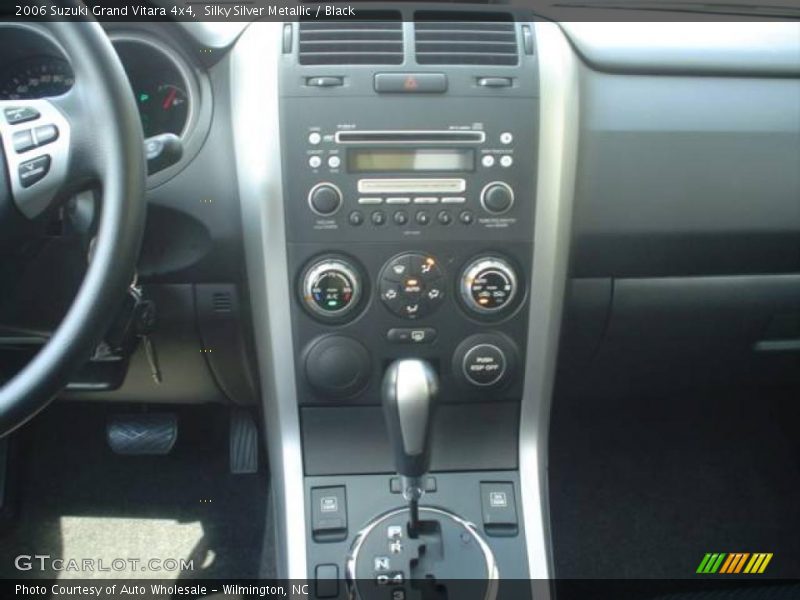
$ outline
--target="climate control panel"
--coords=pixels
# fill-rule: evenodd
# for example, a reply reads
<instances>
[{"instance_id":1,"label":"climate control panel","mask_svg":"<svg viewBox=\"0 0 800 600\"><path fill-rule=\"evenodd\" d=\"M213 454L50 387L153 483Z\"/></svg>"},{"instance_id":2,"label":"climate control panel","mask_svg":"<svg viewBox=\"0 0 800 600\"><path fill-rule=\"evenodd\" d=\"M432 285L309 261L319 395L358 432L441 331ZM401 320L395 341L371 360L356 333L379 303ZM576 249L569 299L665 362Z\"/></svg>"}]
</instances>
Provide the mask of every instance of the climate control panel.
<instances>
[{"instance_id":1,"label":"climate control panel","mask_svg":"<svg viewBox=\"0 0 800 600\"><path fill-rule=\"evenodd\" d=\"M442 270L433 256L421 253L405 253L391 259L381 271L379 278L379 292L381 300L389 311L400 318L412 320L431 315L441 306L445 297L446 281Z\"/></svg>"}]
</instances>

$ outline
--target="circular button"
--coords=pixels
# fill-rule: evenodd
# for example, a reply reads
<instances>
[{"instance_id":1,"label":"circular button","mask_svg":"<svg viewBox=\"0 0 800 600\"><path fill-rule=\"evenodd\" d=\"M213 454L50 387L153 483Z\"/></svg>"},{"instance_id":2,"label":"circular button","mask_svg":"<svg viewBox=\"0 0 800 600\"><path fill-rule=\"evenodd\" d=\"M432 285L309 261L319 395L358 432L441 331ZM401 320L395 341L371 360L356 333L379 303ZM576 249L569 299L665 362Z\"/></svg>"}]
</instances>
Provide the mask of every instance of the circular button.
<instances>
[{"instance_id":1,"label":"circular button","mask_svg":"<svg viewBox=\"0 0 800 600\"><path fill-rule=\"evenodd\" d=\"M330 168L334 169L339 168L341 164L341 160L339 156L334 155L329 157L327 163Z\"/></svg>"},{"instance_id":2,"label":"circular button","mask_svg":"<svg viewBox=\"0 0 800 600\"><path fill-rule=\"evenodd\" d=\"M470 225L474 221L474 217L472 212L464 210L459 215L459 219L462 224L466 225Z\"/></svg>"},{"instance_id":3,"label":"circular button","mask_svg":"<svg viewBox=\"0 0 800 600\"><path fill-rule=\"evenodd\" d=\"M362 225L364 221L364 217L360 211L352 211L349 215L348 220L350 224L354 226L358 226Z\"/></svg>"},{"instance_id":4,"label":"circular button","mask_svg":"<svg viewBox=\"0 0 800 600\"><path fill-rule=\"evenodd\" d=\"M500 136L500 140L502 144L506 145L510 144L513 140L513 136L512 133L508 132L503 132Z\"/></svg>"},{"instance_id":5,"label":"circular button","mask_svg":"<svg viewBox=\"0 0 800 600\"><path fill-rule=\"evenodd\" d=\"M460 291L462 300L468 309L480 315L491 315L502 311L511 304L517 293L518 283L516 273L510 264L503 259L491 256L474 259L463 271L460 281Z\"/></svg>"},{"instance_id":6,"label":"circular button","mask_svg":"<svg viewBox=\"0 0 800 600\"><path fill-rule=\"evenodd\" d=\"M507 212L512 206L514 202L514 196L513 189L507 184L503 182L497 181L488 184L484 187L481 193L480 200L481 204L486 211L495 214L501 214Z\"/></svg>"},{"instance_id":7,"label":"circular button","mask_svg":"<svg viewBox=\"0 0 800 600\"><path fill-rule=\"evenodd\" d=\"M500 160L500 164L501 166L506 168L510 167L513 163L513 157L509 155L503 155Z\"/></svg>"},{"instance_id":8,"label":"circular button","mask_svg":"<svg viewBox=\"0 0 800 600\"><path fill-rule=\"evenodd\" d=\"M425 226L429 224L430 220L429 214L425 211L418 211L415 216L415 221L416 219L417 224Z\"/></svg>"},{"instance_id":9,"label":"circular button","mask_svg":"<svg viewBox=\"0 0 800 600\"><path fill-rule=\"evenodd\" d=\"M470 383L479 386L491 386L500 382L507 369L507 361L504 352L497 346L487 343L482 343L468 350L464 356L462 367L464 375Z\"/></svg>"},{"instance_id":10,"label":"circular button","mask_svg":"<svg viewBox=\"0 0 800 600\"><path fill-rule=\"evenodd\" d=\"M308 158L308 163L311 168L317 168L321 166L322 162L321 156L313 155Z\"/></svg>"},{"instance_id":11,"label":"circular button","mask_svg":"<svg viewBox=\"0 0 800 600\"><path fill-rule=\"evenodd\" d=\"M369 352L360 342L348 337L337 335L331 335L313 341L305 352L305 369L307 381L316 390L328 396L343 397L350 396L362 390L368 382L371 371L371 360Z\"/></svg>"},{"instance_id":12,"label":"circular button","mask_svg":"<svg viewBox=\"0 0 800 600\"><path fill-rule=\"evenodd\" d=\"M321 143L322 138L320 133L316 132L311 132L308 136L308 140L309 144L313 145L317 145Z\"/></svg>"},{"instance_id":13,"label":"circular button","mask_svg":"<svg viewBox=\"0 0 800 600\"><path fill-rule=\"evenodd\" d=\"M495 160L494 156L490 155L484 155L482 158L481 162L484 167L491 167L495 164Z\"/></svg>"},{"instance_id":14,"label":"circular button","mask_svg":"<svg viewBox=\"0 0 800 600\"><path fill-rule=\"evenodd\" d=\"M302 281L301 295L304 305L316 316L328 319L340 319L352 311L358 304L361 292L360 277L356 268L344 259L330 258L321 260L313 264L305 271Z\"/></svg>"},{"instance_id":15,"label":"circular button","mask_svg":"<svg viewBox=\"0 0 800 600\"><path fill-rule=\"evenodd\" d=\"M448 210L441 210L437 215L437 219L440 224L445 225L449 225L452 221L452 217Z\"/></svg>"},{"instance_id":16,"label":"circular button","mask_svg":"<svg viewBox=\"0 0 800 600\"><path fill-rule=\"evenodd\" d=\"M334 214L339 208L341 204L342 198L341 192L338 187L331 183L324 182L318 184L311 188L308 197L308 202L312 211L321 216L329 216Z\"/></svg>"},{"instance_id":17,"label":"circular button","mask_svg":"<svg viewBox=\"0 0 800 600\"><path fill-rule=\"evenodd\" d=\"M404 211L396 211L393 215L393 219L394 223L401 226L407 224L408 220L408 214Z\"/></svg>"},{"instance_id":18,"label":"circular button","mask_svg":"<svg viewBox=\"0 0 800 600\"><path fill-rule=\"evenodd\" d=\"M391 259L383 268L379 277L379 291L381 299L386 307L396 315L406 319L415 319L428 315L436 309L444 299L445 286L443 273L434 257L419 253L406 253Z\"/></svg>"},{"instance_id":19,"label":"circular button","mask_svg":"<svg viewBox=\"0 0 800 600\"><path fill-rule=\"evenodd\" d=\"M373 211L370 217L373 224L377 226L383 226L386 222L386 214L382 211Z\"/></svg>"}]
</instances>

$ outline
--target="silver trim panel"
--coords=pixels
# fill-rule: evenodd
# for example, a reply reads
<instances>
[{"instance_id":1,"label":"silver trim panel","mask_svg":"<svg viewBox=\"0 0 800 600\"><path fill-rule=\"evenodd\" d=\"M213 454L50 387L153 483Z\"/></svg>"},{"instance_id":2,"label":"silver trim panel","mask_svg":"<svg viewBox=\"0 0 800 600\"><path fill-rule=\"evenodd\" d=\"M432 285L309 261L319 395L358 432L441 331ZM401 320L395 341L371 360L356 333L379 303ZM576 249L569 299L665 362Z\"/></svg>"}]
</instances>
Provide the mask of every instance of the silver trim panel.
<instances>
[{"instance_id":1,"label":"silver trim panel","mask_svg":"<svg viewBox=\"0 0 800 600\"><path fill-rule=\"evenodd\" d=\"M358 184L358 192L365 194L419 193L463 193L466 189L466 181L461 178L380 178L376 179L359 179Z\"/></svg>"},{"instance_id":2,"label":"silver trim panel","mask_svg":"<svg viewBox=\"0 0 800 600\"><path fill-rule=\"evenodd\" d=\"M240 38L231 55L231 84L234 145L242 215L245 252L260 373L275 514L277 577L302 580L307 578L305 500L299 419L294 376L285 376L295 372L292 344L290 309L291 292L288 277L281 163L278 81L283 27L281 23L258 22L251 25Z\"/></svg>"}]
</instances>

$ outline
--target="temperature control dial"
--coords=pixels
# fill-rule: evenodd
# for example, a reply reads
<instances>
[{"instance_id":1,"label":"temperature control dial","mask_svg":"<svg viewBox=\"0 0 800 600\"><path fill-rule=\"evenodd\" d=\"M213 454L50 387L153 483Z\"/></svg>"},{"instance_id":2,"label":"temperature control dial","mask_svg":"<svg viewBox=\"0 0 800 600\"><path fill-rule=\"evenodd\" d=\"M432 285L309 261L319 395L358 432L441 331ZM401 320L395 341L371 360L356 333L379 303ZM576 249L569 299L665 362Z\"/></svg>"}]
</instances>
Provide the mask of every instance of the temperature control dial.
<instances>
[{"instance_id":1,"label":"temperature control dial","mask_svg":"<svg viewBox=\"0 0 800 600\"><path fill-rule=\"evenodd\" d=\"M477 314L487 316L499 313L511 306L518 292L518 279L512 266L504 259L492 256L486 256L474 260L467 266L462 275L460 283L460 291L462 299L468 309Z\"/></svg>"},{"instance_id":2,"label":"temperature control dial","mask_svg":"<svg viewBox=\"0 0 800 600\"><path fill-rule=\"evenodd\" d=\"M313 264L305 271L302 282L301 294L304 305L316 316L331 320L340 319L351 313L358 305L362 291L361 279L357 268L344 259L336 258L327 258Z\"/></svg>"}]
</instances>

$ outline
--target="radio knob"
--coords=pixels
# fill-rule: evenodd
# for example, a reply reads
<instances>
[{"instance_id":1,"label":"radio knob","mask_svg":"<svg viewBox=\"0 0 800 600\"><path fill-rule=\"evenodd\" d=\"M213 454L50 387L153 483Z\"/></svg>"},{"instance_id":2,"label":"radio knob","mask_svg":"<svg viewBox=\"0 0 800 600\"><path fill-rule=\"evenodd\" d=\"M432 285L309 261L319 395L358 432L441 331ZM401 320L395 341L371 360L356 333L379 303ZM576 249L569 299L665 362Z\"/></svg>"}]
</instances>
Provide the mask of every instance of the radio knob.
<instances>
[{"instance_id":1,"label":"radio knob","mask_svg":"<svg viewBox=\"0 0 800 600\"><path fill-rule=\"evenodd\" d=\"M495 214L501 214L507 212L512 206L514 202L514 193L512 188L506 183L497 181L487 184L482 190L480 198L481 204L486 211Z\"/></svg>"},{"instance_id":2,"label":"radio knob","mask_svg":"<svg viewBox=\"0 0 800 600\"><path fill-rule=\"evenodd\" d=\"M333 184L325 182L317 184L311 188L308 197L308 202L312 211L321 216L330 216L337 212L341 205L342 201L342 194L339 188Z\"/></svg>"},{"instance_id":3,"label":"radio knob","mask_svg":"<svg viewBox=\"0 0 800 600\"><path fill-rule=\"evenodd\" d=\"M464 269L460 282L460 292L462 300L468 309L474 313L484 316L490 316L501 312L512 304L517 294L519 285L517 276L512 266L504 259L491 256L475 259Z\"/></svg>"},{"instance_id":4,"label":"radio knob","mask_svg":"<svg viewBox=\"0 0 800 600\"><path fill-rule=\"evenodd\" d=\"M340 320L349 314L358 306L361 295L361 278L357 269L347 261L337 258L328 258L318 261L307 268L303 276L301 294L303 302L312 314L327 320Z\"/></svg>"}]
</instances>

